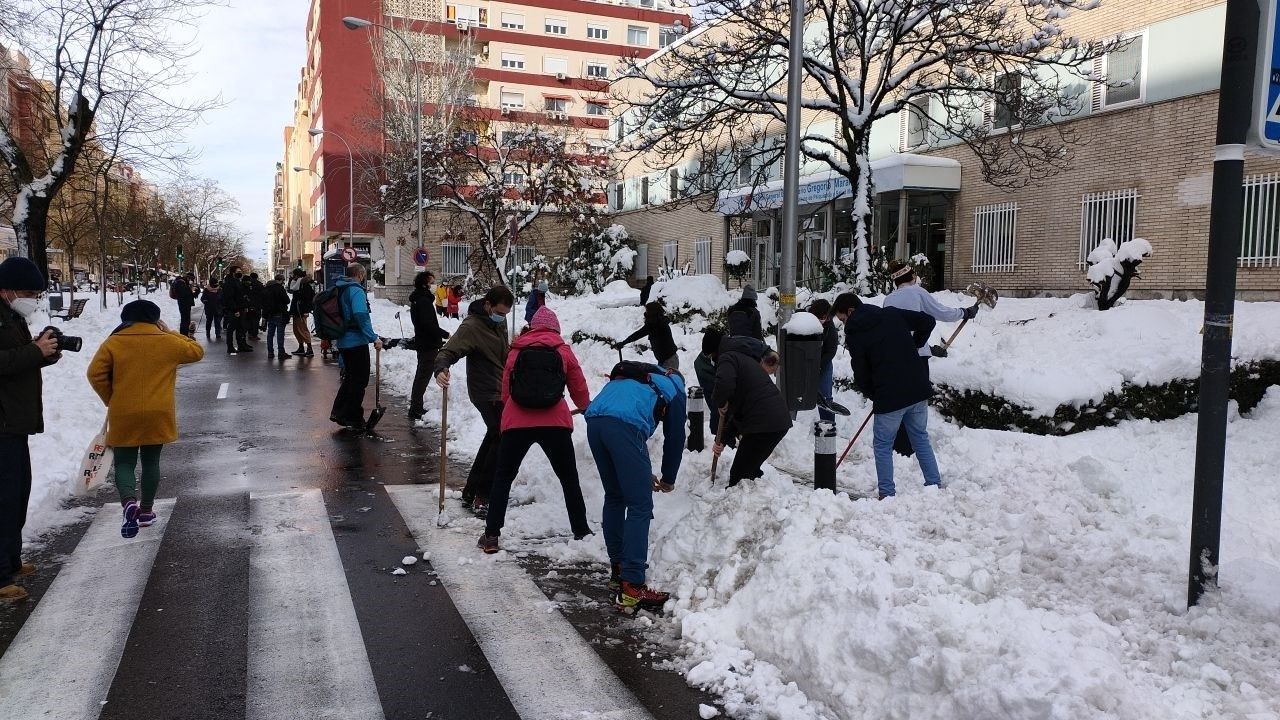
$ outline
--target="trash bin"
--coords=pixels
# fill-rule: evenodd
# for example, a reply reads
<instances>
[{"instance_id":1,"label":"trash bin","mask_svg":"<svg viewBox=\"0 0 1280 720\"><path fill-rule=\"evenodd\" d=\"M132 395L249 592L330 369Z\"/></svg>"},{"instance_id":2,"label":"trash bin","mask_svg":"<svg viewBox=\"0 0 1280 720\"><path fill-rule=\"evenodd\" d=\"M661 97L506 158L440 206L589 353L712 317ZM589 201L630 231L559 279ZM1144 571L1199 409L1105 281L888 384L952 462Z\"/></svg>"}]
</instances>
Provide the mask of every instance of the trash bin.
<instances>
[{"instance_id":1,"label":"trash bin","mask_svg":"<svg viewBox=\"0 0 1280 720\"><path fill-rule=\"evenodd\" d=\"M781 341L781 361L779 385L790 411L813 410L817 405L820 395L821 356L823 338L821 322L808 313L803 313L816 322L816 334L810 334L813 328L807 323L790 323L780 331Z\"/></svg>"}]
</instances>

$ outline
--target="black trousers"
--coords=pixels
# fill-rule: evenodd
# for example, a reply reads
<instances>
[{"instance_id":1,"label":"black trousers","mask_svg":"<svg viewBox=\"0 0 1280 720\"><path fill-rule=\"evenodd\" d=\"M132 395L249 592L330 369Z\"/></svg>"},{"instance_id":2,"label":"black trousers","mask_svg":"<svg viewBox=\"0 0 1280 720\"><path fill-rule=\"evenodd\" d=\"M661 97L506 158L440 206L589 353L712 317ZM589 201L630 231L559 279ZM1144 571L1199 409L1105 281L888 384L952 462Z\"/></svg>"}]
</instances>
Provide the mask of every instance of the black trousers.
<instances>
[{"instance_id":1,"label":"black trousers","mask_svg":"<svg viewBox=\"0 0 1280 720\"><path fill-rule=\"evenodd\" d=\"M503 526L511 487L530 448L535 444L541 447L561 484L572 531L577 538L592 533L587 521L585 504L580 487L571 429L558 427L513 428L501 434L498 445L497 464L489 499L486 529L487 535L498 536Z\"/></svg>"},{"instance_id":2,"label":"black trousers","mask_svg":"<svg viewBox=\"0 0 1280 720\"><path fill-rule=\"evenodd\" d=\"M209 306L205 304L205 321L206 337L212 337L215 332L217 337L220 341L222 335L223 327L223 317L221 313L216 313L210 310Z\"/></svg>"},{"instance_id":3,"label":"black trousers","mask_svg":"<svg viewBox=\"0 0 1280 720\"><path fill-rule=\"evenodd\" d=\"M423 412L425 408L424 403L424 398L429 382L433 376L433 368L439 349L417 350L417 361L410 399L410 413L416 413Z\"/></svg>"},{"instance_id":4,"label":"black trousers","mask_svg":"<svg viewBox=\"0 0 1280 720\"><path fill-rule=\"evenodd\" d=\"M180 327L180 333L184 335L191 335L191 315L192 305L185 303L179 303L179 307L180 319L179 323Z\"/></svg>"},{"instance_id":5,"label":"black trousers","mask_svg":"<svg viewBox=\"0 0 1280 720\"><path fill-rule=\"evenodd\" d=\"M369 345L361 345L353 348L339 349L343 362L344 374L332 407L331 417L343 422L364 422L363 401L366 389L369 383L371 366Z\"/></svg>"},{"instance_id":6,"label":"black trousers","mask_svg":"<svg viewBox=\"0 0 1280 720\"><path fill-rule=\"evenodd\" d=\"M248 344L245 334L244 321L243 314L238 316L233 312L226 312L224 316L225 320L226 338L228 351L233 351L246 348Z\"/></svg>"},{"instance_id":7,"label":"black trousers","mask_svg":"<svg viewBox=\"0 0 1280 720\"><path fill-rule=\"evenodd\" d=\"M486 431L471 468L463 492L463 500L468 501L475 498L488 499L497 462L502 409L503 405L498 401L475 404L485 425Z\"/></svg>"},{"instance_id":8,"label":"black trousers","mask_svg":"<svg viewBox=\"0 0 1280 720\"><path fill-rule=\"evenodd\" d=\"M242 325L246 333L250 336L257 338L260 332L261 312L259 309L247 309L242 315Z\"/></svg>"},{"instance_id":9,"label":"black trousers","mask_svg":"<svg viewBox=\"0 0 1280 720\"><path fill-rule=\"evenodd\" d=\"M0 436L0 586L12 585L13 575L21 566L22 529L25 524L27 508L32 484L32 472L27 435L15 435L5 434Z\"/></svg>"},{"instance_id":10,"label":"black trousers","mask_svg":"<svg viewBox=\"0 0 1280 720\"><path fill-rule=\"evenodd\" d=\"M733 487L742 479L756 479L763 475L761 467L786 434L786 430L769 433L757 433L743 434L738 441L737 451L730 469L728 486Z\"/></svg>"}]
</instances>

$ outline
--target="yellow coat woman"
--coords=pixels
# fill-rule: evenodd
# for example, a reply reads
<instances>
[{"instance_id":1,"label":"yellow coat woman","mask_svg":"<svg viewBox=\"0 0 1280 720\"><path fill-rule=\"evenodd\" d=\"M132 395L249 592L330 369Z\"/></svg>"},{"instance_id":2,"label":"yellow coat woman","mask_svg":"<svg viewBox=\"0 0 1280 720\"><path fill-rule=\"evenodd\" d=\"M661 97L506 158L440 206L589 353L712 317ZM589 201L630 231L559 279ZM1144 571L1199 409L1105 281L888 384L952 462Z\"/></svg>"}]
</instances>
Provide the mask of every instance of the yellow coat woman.
<instances>
[{"instance_id":1,"label":"yellow coat woman","mask_svg":"<svg viewBox=\"0 0 1280 720\"><path fill-rule=\"evenodd\" d=\"M178 439L175 393L178 366L202 360L205 351L197 341L167 328L160 319L160 308L150 301L136 300L122 307L121 324L100 346L87 371L88 380L108 409L107 444L113 448L117 487L124 510L123 538L136 536L139 527L152 524L155 520L152 504L159 484L159 459L162 446ZM140 456L142 461L142 496L139 504L135 474Z\"/></svg>"}]
</instances>

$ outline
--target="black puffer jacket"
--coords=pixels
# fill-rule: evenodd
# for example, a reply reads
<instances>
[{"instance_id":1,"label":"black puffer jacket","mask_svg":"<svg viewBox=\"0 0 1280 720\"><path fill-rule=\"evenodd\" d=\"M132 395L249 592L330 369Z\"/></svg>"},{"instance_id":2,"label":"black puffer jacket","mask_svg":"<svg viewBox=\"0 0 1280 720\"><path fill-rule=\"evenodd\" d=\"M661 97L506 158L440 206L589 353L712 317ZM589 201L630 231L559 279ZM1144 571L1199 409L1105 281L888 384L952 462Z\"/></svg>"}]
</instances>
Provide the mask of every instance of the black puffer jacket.
<instances>
[{"instance_id":1,"label":"black puffer jacket","mask_svg":"<svg viewBox=\"0 0 1280 720\"><path fill-rule=\"evenodd\" d=\"M748 299L741 299L728 308L727 319L728 333L732 336L745 336L763 340L763 329L760 314L756 302Z\"/></svg>"},{"instance_id":2,"label":"black puffer jacket","mask_svg":"<svg viewBox=\"0 0 1280 720\"><path fill-rule=\"evenodd\" d=\"M243 282L235 276L228 274L221 285L220 292L223 310L228 314L232 314L244 311L248 306L248 300Z\"/></svg>"},{"instance_id":3,"label":"black puffer jacket","mask_svg":"<svg viewBox=\"0 0 1280 720\"><path fill-rule=\"evenodd\" d=\"M759 363L767 348L762 341L750 337L730 336L722 340L716 360L715 386L713 398L714 413L729 403L728 425L725 432L726 438L743 434L787 431L793 424L781 392Z\"/></svg>"},{"instance_id":4,"label":"black puffer jacket","mask_svg":"<svg viewBox=\"0 0 1280 720\"><path fill-rule=\"evenodd\" d=\"M435 311L435 297L433 291L422 289L416 289L409 295L410 316L415 335L415 348L418 353L426 353L438 351L449 337L449 333L439 327L437 315Z\"/></svg>"},{"instance_id":5,"label":"black puffer jacket","mask_svg":"<svg viewBox=\"0 0 1280 720\"><path fill-rule=\"evenodd\" d=\"M61 354L55 355L47 361L38 347L32 342L33 338L25 319L11 308L4 300L0 299L0 435L30 435L43 433L41 368L55 363Z\"/></svg>"},{"instance_id":6,"label":"black puffer jacket","mask_svg":"<svg viewBox=\"0 0 1280 720\"><path fill-rule=\"evenodd\" d=\"M657 315L646 311L645 323L641 328L620 342L621 347L644 337L648 337L656 360L660 365L677 353L677 347L673 338L669 319L664 313Z\"/></svg>"},{"instance_id":7,"label":"black puffer jacket","mask_svg":"<svg viewBox=\"0 0 1280 720\"><path fill-rule=\"evenodd\" d=\"M263 292L262 309L264 317L270 317L278 315L288 315L290 300L288 293L283 284L273 280L266 285Z\"/></svg>"},{"instance_id":8,"label":"black puffer jacket","mask_svg":"<svg viewBox=\"0 0 1280 720\"><path fill-rule=\"evenodd\" d=\"M303 277L297 284L297 288L293 292L289 309L291 316L296 317L308 316L312 313L315 294L314 286L310 279Z\"/></svg>"},{"instance_id":9,"label":"black puffer jacket","mask_svg":"<svg viewBox=\"0 0 1280 720\"><path fill-rule=\"evenodd\" d=\"M838 333L832 320L829 319L823 323L823 341L821 353L821 361L824 365L833 360L837 352L839 344L839 340Z\"/></svg>"},{"instance_id":10,"label":"black puffer jacket","mask_svg":"<svg viewBox=\"0 0 1280 720\"><path fill-rule=\"evenodd\" d=\"M865 304L855 310L846 323L846 342L850 352L855 384L861 393L873 401L873 413L882 414L902 409L927 399L933 395L926 364L920 360L917 349L926 343L936 323L932 317L921 312L879 307Z\"/></svg>"}]
</instances>

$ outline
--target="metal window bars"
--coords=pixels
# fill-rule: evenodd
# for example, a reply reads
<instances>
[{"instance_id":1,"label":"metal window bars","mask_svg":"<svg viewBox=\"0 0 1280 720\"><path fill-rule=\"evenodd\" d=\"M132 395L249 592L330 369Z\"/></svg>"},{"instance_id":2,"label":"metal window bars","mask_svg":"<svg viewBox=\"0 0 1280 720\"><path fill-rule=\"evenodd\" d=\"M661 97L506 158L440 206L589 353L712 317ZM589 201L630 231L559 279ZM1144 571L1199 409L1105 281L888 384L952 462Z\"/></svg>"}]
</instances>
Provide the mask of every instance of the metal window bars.
<instances>
[{"instance_id":1,"label":"metal window bars","mask_svg":"<svg viewBox=\"0 0 1280 720\"><path fill-rule=\"evenodd\" d=\"M1140 197L1135 187L1123 190L1087 193L1082 196L1078 267L1083 268L1090 253L1099 246L1104 239L1111 239L1117 246L1135 237L1137 201Z\"/></svg>"},{"instance_id":2,"label":"metal window bars","mask_svg":"<svg viewBox=\"0 0 1280 720\"><path fill-rule=\"evenodd\" d=\"M1016 268L1016 231L1018 208L1016 201L1003 203L974 207L974 239L972 271L976 273L991 272L1009 272Z\"/></svg>"},{"instance_id":3,"label":"metal window bars","mask_svg":"<svg viewBox=\"0 0 1280 720\"><path fill-rule=\"evenodd\" d=\"M694 272L697 274L711 274L711 266L712 238L708 236L697 237L694 243Z\"/></svg>"},{"instance_id":4,"label":"metal window bars","mask_svg":"<svg viewBox=\"0 0 1280 720\"><path fill-rule=\"evenodd\" d=\"M1238 263L1243 267L1280 267L1280 172L1246 177L1244 181L1244 216L1242 240Z\"/></svg>"},{"instance_id":5,"label":"metal window bars","mask_svg":"<svg viewBox=\"0 0 1280 720\"><path fill-rule=\"evenodd\" d=\"M466 275L470 268L469 259L471 247L465 243L446 242L441 244L442 275L449 276Z\"/></svg>"}]
</instances>

